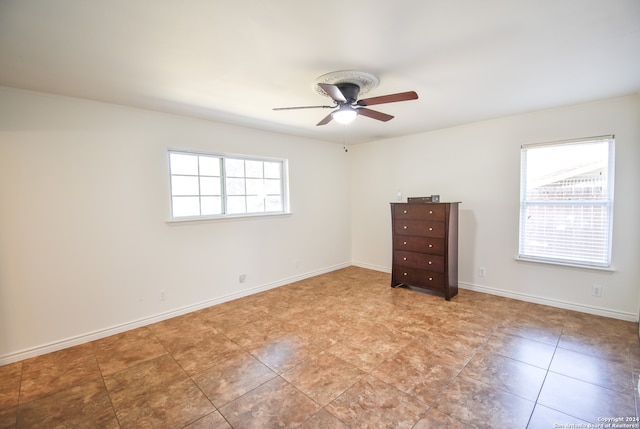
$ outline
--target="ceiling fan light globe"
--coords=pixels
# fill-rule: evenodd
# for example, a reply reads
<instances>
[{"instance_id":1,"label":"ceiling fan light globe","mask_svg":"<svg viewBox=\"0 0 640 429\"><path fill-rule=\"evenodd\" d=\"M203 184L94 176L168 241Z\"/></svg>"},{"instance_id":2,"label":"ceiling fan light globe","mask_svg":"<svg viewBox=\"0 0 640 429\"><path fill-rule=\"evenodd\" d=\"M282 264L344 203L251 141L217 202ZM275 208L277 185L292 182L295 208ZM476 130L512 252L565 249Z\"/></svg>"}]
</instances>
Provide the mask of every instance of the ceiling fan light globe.
<instances>
[{"instance_id":1,"label":"ceiling fan light globe","mask_svg":"<svg viewBox=\"0 0 640 429\"><path fill-rule=\"evenodd\" d=\"M332 116L335 121L341 124L348 124L354 121L357 115L357 111L350 109L341 109L332 113Z\"/></svg>"}]
</instances>

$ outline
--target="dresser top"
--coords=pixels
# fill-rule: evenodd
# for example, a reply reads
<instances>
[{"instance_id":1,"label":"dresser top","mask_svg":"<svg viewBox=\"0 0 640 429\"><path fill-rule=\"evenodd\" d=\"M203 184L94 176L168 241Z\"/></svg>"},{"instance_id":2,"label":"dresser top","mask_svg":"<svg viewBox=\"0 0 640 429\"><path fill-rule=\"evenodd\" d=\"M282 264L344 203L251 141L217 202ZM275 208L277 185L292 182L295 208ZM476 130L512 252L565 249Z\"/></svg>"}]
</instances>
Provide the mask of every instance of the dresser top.
<instances>
[{"instance_id":1,"label":"dresser top","mask_svg":"<svg viewBox=\"0 0 640 429\"><path fill-rule=\"evenodd\" d=\"M408 204L415 205L442 204L459 204L462 202L450 202L443 201L439 202L410 202L412 203L404 202L392 202L389 204Z\"/></svg>"}]
</instances>

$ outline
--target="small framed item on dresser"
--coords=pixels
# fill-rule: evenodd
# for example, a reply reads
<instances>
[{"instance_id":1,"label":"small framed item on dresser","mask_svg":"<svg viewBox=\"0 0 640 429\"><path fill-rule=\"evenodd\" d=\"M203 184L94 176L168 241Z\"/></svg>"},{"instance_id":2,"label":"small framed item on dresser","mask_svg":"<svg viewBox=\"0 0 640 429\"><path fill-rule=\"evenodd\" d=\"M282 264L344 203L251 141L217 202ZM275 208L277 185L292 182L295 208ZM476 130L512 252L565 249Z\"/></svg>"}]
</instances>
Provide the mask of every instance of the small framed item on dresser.
<instances>
[{"instance_id":1,"label":"small framed item on dresser","mask_svg":"<svg viewBox=\"0 0 640 429\"><path fill-rule=\"evenodd\" d=\"M408 203L439 203L440 201L440 195L430 195L432 196L424 197L408 197L407 200Z\"/></svg>"},{"instance_id":2,"label":"small framed item on dresser","mask_svg":"<svg viewBox=\"0 0 640 429\"><path fill-rule=\"evenodd\" d=\"M407 199L407 203L431 203L432 201L432 197L430 196L428 197L408 197Z\"/></svg>"}]
</instances>

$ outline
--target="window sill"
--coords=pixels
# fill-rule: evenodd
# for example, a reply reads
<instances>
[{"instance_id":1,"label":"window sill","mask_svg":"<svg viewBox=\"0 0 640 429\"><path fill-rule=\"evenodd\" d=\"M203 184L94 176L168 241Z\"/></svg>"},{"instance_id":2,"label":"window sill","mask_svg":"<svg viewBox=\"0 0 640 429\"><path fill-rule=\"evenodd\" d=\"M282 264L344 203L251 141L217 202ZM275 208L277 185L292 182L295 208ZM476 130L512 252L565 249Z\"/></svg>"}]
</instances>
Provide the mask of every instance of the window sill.
<instances>
[{"instance_id":1,"label":"window sill","mask_svg":"<svg viewBox=\"0 0 640 429\"><path fill-rule=\"evenodd\" d=\"M233 221L248 220L260 218L266 218L287 216L291 216L293 212L283 212L281 213L269 213L247 214L229 215L219 216L182 218L170 219L166 220L166 223L170 225L184 225L198 223L204 223L224 221Z\"/></svg>"},{"instance_id":2,"label":"window sill","mask_svg":"<svg viewBox=\"0 0 640 429\"><path fill-rule=\"evenodd\" d=\"M583 269L603 272L607 272L612 273L616 271L614 267L603 267L584 265L567 263L550 261L516 256L515 260L519 262L550 265L565 267Z\"/></svg>"}]
</instances>

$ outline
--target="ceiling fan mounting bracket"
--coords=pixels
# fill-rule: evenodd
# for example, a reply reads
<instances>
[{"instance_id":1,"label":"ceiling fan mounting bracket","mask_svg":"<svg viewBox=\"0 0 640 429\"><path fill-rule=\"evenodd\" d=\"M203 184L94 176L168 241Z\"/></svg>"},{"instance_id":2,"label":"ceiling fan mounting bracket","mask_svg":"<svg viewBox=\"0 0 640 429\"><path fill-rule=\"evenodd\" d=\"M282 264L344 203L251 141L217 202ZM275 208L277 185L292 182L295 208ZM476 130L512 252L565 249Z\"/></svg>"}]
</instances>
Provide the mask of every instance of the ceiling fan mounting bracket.
<instances>
[{"instance_id":1,"label":"ceiling fan mounting bracket","mask_svg":"<svg viewBox=\"0 0 640 429\"><path fill-rule=\"evenodd\" d=\"M372 74L364 72L352 70L344 70L327 73L321 76L316 79L313 85L313 90L319 94L326 97L331 97L318 84L320 83L336 85L343 93L349 102L352 103L356 101L358 97L367 93L378 86L379 82L378 78Z\"/></svg>"}]
</instances>

